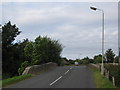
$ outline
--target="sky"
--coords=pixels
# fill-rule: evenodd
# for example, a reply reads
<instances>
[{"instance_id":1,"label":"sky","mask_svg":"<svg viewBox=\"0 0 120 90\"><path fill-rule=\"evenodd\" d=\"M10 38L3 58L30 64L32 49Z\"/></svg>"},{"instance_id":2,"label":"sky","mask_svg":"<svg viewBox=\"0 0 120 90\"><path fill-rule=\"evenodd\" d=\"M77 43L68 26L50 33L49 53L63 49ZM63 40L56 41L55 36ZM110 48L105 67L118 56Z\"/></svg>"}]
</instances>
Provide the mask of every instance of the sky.
<instances>
[{"instance_id":1,"label":"sky","mask_svg":"<svg viewBox=\"0 0 120 90\"><path fill-rule=\"evenodd\" d=\"M120 9L119 11L120 7L120 1L118 4L118 41L119 53L119 57L120 55L120 17L119 19L120 15Z\"/></svg>"},{"instance_id":2,"label":"sky","mask_svg":"<svg viewBox=\"0 0 120 90\"><path fill-rule=\"evenodd\" d=\"M9 21L13 24L17 24L16 25L22 33L16 38L16 41L22 40L26 38L30 40L34 41L34 39L40 35L43 36L47 36L60 41L64 47L63 51L61 55L63 57L70 59L82 58L87 56L91 58L96 55L101 54L101 44L102 24L102 12L100 11L94 11L90 9L90 6L94 6L103 10L104 10L105 16L105 51L110 48L113 50L116 55L118 55L118 3L116 2L6 2L2 3L2 16L0 14L0 17L2 17L2 26L3 25Z\"/></svg>"}]
</instances>

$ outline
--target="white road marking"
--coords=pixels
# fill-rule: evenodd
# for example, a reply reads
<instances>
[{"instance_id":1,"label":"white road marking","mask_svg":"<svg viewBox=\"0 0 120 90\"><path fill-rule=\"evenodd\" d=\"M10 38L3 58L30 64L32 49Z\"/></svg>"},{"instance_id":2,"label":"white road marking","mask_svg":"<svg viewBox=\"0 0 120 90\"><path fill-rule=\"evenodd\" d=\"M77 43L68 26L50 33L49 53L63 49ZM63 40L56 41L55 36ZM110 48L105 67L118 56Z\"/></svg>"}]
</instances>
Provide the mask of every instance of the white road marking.
<instances>
[{"instance_id":1,"label":"white road marking","mask_svg":"<svg viewBox=\"0 0 120 90\"><path fill-rule=\"evenodd\" d=\"M64 73L66 74L70 71L68 70Z\"/></svg>"},{"instance_id":2,"label":"white road marking","mask_svg":"<svg viewBox=\"0 0 120 90\"><path fill-rule=\"evenodd\" d=\"M50 85L52 85L60 79L63 77L61 75L60 77L51 83Z\"/></svg>"},{"instance_id":3,"label":"white road marking","mask_svg":"<svg viewBox=\"0 0 120 90\"><path fill-rule=\"evenodd\" d=\"M72 68L73 67L69 68L72 69Z\"/></svg>"},{"instance_id":4,"label":"white road marking","mask_svg":"<svg viewBox=\"0 0 120 90\"><path fill-rule=\"evenodd\" d=\"M50 82L50 87L52 85L62 78L64 76L60 76L60 77L51 83ZM71 70L68 70L64 73L66 74ZM72 69L72 68L73 67L69 68Z\"/></svg>"}]
</instances>

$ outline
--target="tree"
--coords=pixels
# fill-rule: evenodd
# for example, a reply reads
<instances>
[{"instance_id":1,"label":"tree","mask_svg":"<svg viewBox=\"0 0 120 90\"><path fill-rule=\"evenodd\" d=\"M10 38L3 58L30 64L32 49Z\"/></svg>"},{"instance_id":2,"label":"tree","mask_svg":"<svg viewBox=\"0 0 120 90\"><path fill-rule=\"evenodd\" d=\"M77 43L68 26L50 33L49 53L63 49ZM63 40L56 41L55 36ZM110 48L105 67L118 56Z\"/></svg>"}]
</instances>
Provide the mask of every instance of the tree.
<instances>
[{"instance_id":1,"label":"tree","mask_svg":"<svg viewBox=\"0 0 120 90\"><path fill-rule=\"evenodd\" d=\"M3 73L1 74L5 74L3 76L6 74L10 76L8 77L11 77L19 74L20 75L25 68L26 67L29 65L40 64L49 62L53 62L58 63L59 66L61 62L61 57L60 55L63 49L62 44L60 44L58 40L53 40L50 38L46 37L42 37L40 36L35 39L35 42L32 42L27 39L24 39L22 42L20 41L16 43L13 43L13 42L17 36L18 35L22 32L17 28L15 24L13 26L9 20L9 22L5 24L2 28L2 64Z\"/></svg>"},{"instance_id":2,"label":"tree","mask_svg":"<svg viewBox=\"0 0 120 90\"><path fill-rule=\"evenodd\" d=\"M74 64L75 62L75 60L73 60L69 59L69 63L71 64Z\"/></svg>"},{"instance_id":3,"label":"tree","mask_svg":"<svg viewBox=\"0 0 120 90\"><path fill-rule=\"evenodd\" d=\"M93 63L94 60L93 59L89 59L89 63Z\"/></svg>"},{"instance_id":4,"label":"tree","mask_svg":"<svg viewBox=\"0 0 120 90\"><path fill-rule=\"evenodd\" d=\"M18 65L15 63L18 63L14 61L14 56L16 56L12 53L15 51L15 46L14 48L13 42L17 36L18 35L22 32L20 31L19 30L14 23L14 25L12 25L10 21L9 22L5 24L2 28L2 62L3 64L2 65L3 73L11 73L12 76L14 74L16 69L14 68Z\"/></svg>"},{"instance_id":5,"label":"tree","mask_svg":"<svg viewBox=\"0 0 120 90\"><path fill-rule=\"evenodd\" d=\"M113 63L115 55L112 50L113 49L108 49L105 54L107 59L108 64L109 63Z\"/></svg>"},{"instance_id":6,"label":"tree","mask_svg":"<svg viewBox=\"0 0 120 90\"><path fill-rule=\"evenodd\" d=\"M7 48L11 46L12 42L14 41L17 36L18 35L22 32L20 31L19 30L14 23L14 26L13 24L12 26L10 21L2 27L2 46L3 48Z\"/></svg>"},{"instance_id":7,"label":"tree","mask_svg":"<svg viewBox=\"0 0 120 90\"><path fill-rule=\"evenodd\" d=\"M116 56L114 60L115 63L119 63L119 56Z\"/></svg>"},{"instance_id":8,"label":"tree","mask_svg":"<svg viewBox=\"0 0 120 90\"><path fill-rule=\"evenodd\" d=\"M102 55L100 54L95 56L94 57L94 63L96 64L97 63L101 63L102 61Z\"/></svg>"},{"instance_id":9,"label":"tree","mask_svg":"<svg viewBox=\"0 0 120 90\"><path fill-rule=\"evenodd\" d=\"M25 48L24 49L24 53L27 59L25 60L29 61L29 63L32 61L33 57L33 53L34 49L33 44L35 44L31 41L29 41L28 43L27 41Z\"/></svg>"},{"instance_id":10,"label":"tree","mask_svg":"<svg viewBox=\"0 0 120 90\"><path fill-rule=\"evenodd\" d=\"M26 67L30 65L28 61L24 61L21 65L19 69L18 70L19 75L23 75L22 74Z\"/></svg>"},{"instance_id":11,"label":"tree","mask_svg":"<svg viewBox=\"0 0 120 90\"><path fill-rule=\"evenodd\" d=\"M58 40L51 40L53 39L46 37L48 36L43 37L39 36L35 39L34 45L33 43L33 48L34 48L32 57L33 59L32 64L40 64L50 62L54 62L58 64L59 66L61 62L61 56L60 55L62 51L62 49L63 49L61 44L60 44Z\"/></svg>"},{"instance_id":12,"label":"tree","mask_svg":"<svg viewBox=\"0 0 120 90\"><path fill-rule=\"evenodd\" d=\"M89 57L86 57L82 59L82 64L88 64L89 62Z\"/></svg>"},{"instance_id":13,"label":"tree","mask_svg":"<svg viewBox=\"0 0 120 90\"><path fill-rule=\"evenodd\" d=\"M83 60L79 60L78 62L79 64L83 64Z\"/></svg>"},{"instance_id":14,"label":"tree","mask_svg":"<svg viewBox=\"0 0 120 90\"><path fill-rule=\"evenodd\" d=\"M81 60L77 58L75 61L75 62L79 62Z\"/></svg>"}]
</instances>

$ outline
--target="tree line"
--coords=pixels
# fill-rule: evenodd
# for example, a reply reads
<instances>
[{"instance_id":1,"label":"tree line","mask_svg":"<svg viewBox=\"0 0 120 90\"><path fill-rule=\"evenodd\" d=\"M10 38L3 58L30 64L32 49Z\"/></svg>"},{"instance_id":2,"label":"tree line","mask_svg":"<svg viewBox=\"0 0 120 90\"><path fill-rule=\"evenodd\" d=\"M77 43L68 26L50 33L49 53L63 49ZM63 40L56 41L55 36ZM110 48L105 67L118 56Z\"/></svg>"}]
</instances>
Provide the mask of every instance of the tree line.
<instances>
[{"instance_id":1,"label":"tree line","mask_svg":"<svg viewBox=\"0 0 120 90\"><path fill-rule=\"evenodd\" d=\"M3 26L2 27L2 69L3 79L6 78L15 76L20 75L21 75L24 69L28 66L34 65L37 64L37 65L49 62L54 62L58 64L59 66L61 63L61 53L63 49L63 47L61 43L57 40L54 40L46 36L43 37L39 36L33 41L26 39L22 40L24 41L14 42L16 37L21 33L21 32L18 27L16 27L15 23L13 26L10 21Z\"/></svg>"},{"instance_id":2,"label":"tree line","mask_svg":"<svg viewBox=\"0 0 120 90\"><path fill-rule=\"evenodd\" d=\"M29 66L37 64L37 65L42 64L49 62L54 62L58 64L59 65L64 65L64 63L69 64L74 64L75 61L79 62L79 64L97 63L101 63L102 55L100 54L93 57L95 58L91 59L88 57L82 58L84 59L79 59L73 60L61 57L61 53L63 49L63 47L61 43L57 40L54 40L46 36L43 37L39 35L34 41L31 41L27 39L27 38L22 41L14 42L16 37L19 35L20 35L21 31L19 29L15 24L13 26L10 21L3 26L2 27L2 62L2 73L3 79L6 78L15 76L20 75L21 75L24 70L27 66ZM112 49L108 49L105 54L104 60L106 60L103 62L109 63L118 62L119 58L118 56L115 56L114 51L113 53Z\"/></svg>"},{"instance_id":3,"label":"tree line","mask_svg":"<svg viewBox=\"0 0 120 90\"><path fill-rule=\"evenodd\" d=\"M65 62L66 61L70 63L68 64L75 64L75 62L78 62L80 64L87 64L92 63L97 64L98 63L102 63L102 56L103 55L99 54L97 56L96 54L93 58L89 58L88 56L81 59L78 58L74 60L70 59L68 61L68 59L64 57ZM104 63L119 63L119 56L116 56L112 49L107 49L109 50L106 50L104 57Z\"/></svg>"}]
</instances>

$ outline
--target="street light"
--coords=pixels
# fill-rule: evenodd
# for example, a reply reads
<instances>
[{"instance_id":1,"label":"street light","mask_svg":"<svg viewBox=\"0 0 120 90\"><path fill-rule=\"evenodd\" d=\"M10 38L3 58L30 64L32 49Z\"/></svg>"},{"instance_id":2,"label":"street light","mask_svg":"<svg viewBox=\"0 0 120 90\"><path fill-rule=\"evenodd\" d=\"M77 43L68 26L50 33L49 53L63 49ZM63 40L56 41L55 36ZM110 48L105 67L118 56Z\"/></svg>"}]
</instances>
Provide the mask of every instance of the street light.
<instances>
[{"instance_id":1,"label":"street light","mask_svg":"<svg viewBox=\"0 0 120 90\"><path fill-rule=\"evenodd\" d=\"M102 12L102 59L101 72L102 76L104 73L104 63L103 65L104 61L104 11L95 7L91 7L89 8L96 11L97 10L98 10Z\"/></svg>"}]
</instances>

